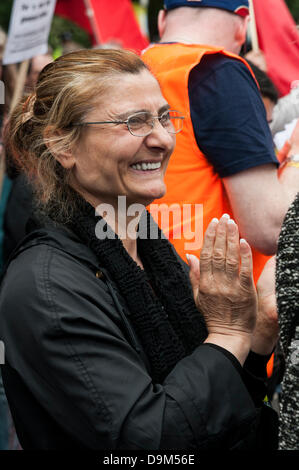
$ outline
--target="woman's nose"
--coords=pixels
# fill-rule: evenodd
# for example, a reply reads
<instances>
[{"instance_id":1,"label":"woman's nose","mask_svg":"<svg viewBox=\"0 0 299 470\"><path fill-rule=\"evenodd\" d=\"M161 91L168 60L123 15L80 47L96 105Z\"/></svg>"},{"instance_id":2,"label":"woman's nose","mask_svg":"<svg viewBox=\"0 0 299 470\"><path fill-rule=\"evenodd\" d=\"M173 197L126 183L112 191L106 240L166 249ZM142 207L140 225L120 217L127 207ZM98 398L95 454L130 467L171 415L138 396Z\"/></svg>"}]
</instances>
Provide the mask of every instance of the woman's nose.
<instances>
[{"instance_id":1,"label":"woman's nose","mask_svg":"<svg viewBox=\"0 0 299 470\"><path fill-rule=\"evenodd\" d=\"M147 137L147 145L162 148L166 150L171 150L174 148L175 144L176 138L175 134L172 134L167 131L163 126L158 119L154 121L154 125L152 131Z\"/></svg>"}]
</instances>

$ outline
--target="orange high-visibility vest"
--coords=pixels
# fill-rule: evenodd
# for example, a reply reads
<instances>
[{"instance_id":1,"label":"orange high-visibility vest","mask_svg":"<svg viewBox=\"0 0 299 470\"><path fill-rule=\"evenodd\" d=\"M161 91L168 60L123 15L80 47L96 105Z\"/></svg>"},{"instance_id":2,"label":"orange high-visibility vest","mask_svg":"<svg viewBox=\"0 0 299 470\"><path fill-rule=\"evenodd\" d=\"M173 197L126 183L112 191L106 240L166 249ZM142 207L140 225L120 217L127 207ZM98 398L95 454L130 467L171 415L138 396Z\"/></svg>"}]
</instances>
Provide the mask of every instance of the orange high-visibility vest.
<instances>
[{"instance_id":1,"label":"orange high-visibility vest","mask_svg":"<svg viewBox=\"0 0 299 470\"><path fill-rule=\"evenodd\" d=\"M159 81L164 96L170 105L171 109L181 111L185 117L183 129L177 136L175 152L171 156L165 179L167 189L166 194L163 198L155 201L149 208L152 214L175 247L180 256L186 261L185 254L190 253L199 256L203 235L210 221L215 217L220 218L224 212L233 217L232 210L222 181L212 165L198 147L194 133L190 113L188 90L188 81L191 70L199 64L204 55L220 53L243 62L254 76L246 61L234 54L227 52L222 49L208 46L176 44L159 44L148 47L144 52L142 58ZM270 258L253 249L254 277L256 283L266 261Z\"/></svg>"}]
</instances>

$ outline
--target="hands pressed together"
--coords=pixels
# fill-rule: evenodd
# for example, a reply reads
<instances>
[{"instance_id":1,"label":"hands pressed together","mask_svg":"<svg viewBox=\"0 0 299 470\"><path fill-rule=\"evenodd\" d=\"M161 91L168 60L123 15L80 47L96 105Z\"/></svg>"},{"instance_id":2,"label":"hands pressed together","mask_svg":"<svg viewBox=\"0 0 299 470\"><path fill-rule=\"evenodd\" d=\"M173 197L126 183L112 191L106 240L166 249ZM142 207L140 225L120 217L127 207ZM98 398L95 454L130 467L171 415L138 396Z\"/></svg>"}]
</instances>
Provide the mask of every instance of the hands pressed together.
<instances>
[{"instance_id":1,"label":"hands pressed together","mask_svg":"<svg viewBox=\"0 0 299 470\"><path fill-rule=\"evenodd\" d=\"M225 213L220 220L214 218L207 228L199 260L193 255L187 255L190 267L190 278L197 307L204 316L209 334L205 342L216 344L230 351L239 361L243 365L250 349L259 354L266 355L271 353L277 340L278 330L277 314L276 310L274 274L275 270L275 259L271 258L266 265L257 285L257 291L254 284L252 272L252 259L251 248L244 239L239 240L239 231L235 222Z\"/></svg>"}]
</instances>

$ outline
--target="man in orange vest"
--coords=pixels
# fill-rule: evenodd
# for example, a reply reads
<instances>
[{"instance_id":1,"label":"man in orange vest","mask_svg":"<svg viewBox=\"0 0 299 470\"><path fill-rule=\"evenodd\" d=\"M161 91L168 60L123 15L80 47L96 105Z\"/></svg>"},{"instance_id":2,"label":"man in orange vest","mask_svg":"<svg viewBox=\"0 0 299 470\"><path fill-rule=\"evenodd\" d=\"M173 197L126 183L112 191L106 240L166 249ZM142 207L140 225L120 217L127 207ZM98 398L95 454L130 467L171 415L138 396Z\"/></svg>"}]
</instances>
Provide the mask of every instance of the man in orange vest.
<instances>
[{"instance_id":1,"label":"man in orange vest","mask_svg":"<svg viewBox=\"0 0 299 470\"><path fill-rule=\"evenodd\" d=\"M143 55L143 59L160 82L163 93L173 110L180 110L185 117L183 130L177 136L177 144L166 173L166 196L151 206L151 213L156 216L180 255L185 259L186 253L199 255L202 236L212 218L228 213L238 223L241 234L250 244L253 250L255 280L257 280L269 255L275 254L277 241L284 215L299 189L299 145L295 143L290 152L290 160L278 179L278 165L263 103L254 77L248 64L238 55L246 37L249 9L248 0L164 0L164 10L159 12L158 26L162 42L148 46Z\"/></svg>"}]
</instances>

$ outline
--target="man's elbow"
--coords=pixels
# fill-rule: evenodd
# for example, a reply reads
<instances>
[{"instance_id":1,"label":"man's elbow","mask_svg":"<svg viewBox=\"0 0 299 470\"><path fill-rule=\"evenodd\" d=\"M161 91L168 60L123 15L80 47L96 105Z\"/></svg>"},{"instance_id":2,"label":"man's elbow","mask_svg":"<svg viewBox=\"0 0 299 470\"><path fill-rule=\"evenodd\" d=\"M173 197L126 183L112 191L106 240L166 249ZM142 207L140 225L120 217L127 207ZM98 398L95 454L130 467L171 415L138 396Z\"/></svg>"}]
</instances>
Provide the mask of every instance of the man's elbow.
<instances>
[{"instance_id":1,"label":"man's elbow","mask_svg":"<svg viewBox=\"0 0 299 470\"><path fill-rule=\"evenodd\" d=\"M250 245L253 247L258 251L263 254L267 256L272 256L276 254L277 250L277 243L278 239L274 240L269 240L271 239L267 240L261 240L260 242Z\"/></svg>"},{"instance_id":2,"label":"man's elbow","mask_svg":"<svg viewBox=\"0 0 299 470\"><path fill-rule=\"evenodd\" d=\"M250 245L258 251L263 254L269 256L275 255L277 251L277 245L280 232L281 228L281 225L275 225L271 226L269 225L263 230L257 230L252 233L250 233L246 236L244 236Z\"/></svg>"}]
</instances>

